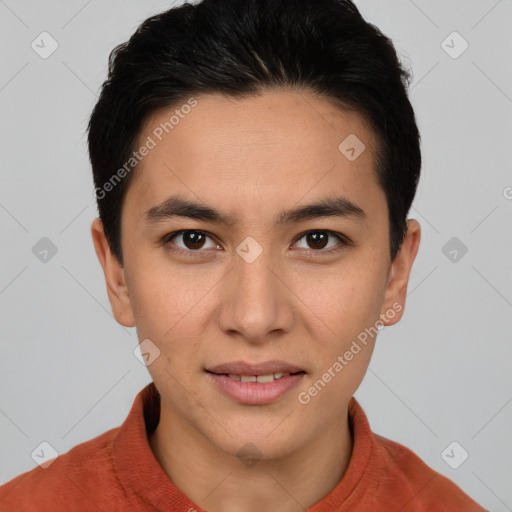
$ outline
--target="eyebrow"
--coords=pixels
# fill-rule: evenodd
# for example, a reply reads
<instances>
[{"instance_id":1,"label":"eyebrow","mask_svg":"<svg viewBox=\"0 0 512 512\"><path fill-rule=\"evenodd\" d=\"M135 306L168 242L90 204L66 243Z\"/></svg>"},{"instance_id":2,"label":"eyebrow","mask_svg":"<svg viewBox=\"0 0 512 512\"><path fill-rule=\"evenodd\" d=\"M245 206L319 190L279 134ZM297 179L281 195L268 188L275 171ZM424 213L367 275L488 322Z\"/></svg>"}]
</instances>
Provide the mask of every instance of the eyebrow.
<instances>
[{"instance_id":1,"label":"eyebrow","mask_svg":"<svg viewBox=\"0 0 512 512\"><path fill-rule=\"evenodd\" d=\"M208 206L188 200L178 195L173 195L160 204L150 208L145 212L144 217L147 224L155 224L176 217L183 217L201 221L207 221L231 227L237 224L237 218ZM280 227L306 220L324 217L344 217L366 222L367 217L363 209L344 197L328 197L317 202L279 212L274 218L275 226Z\"/></svg>"}]
</instances>

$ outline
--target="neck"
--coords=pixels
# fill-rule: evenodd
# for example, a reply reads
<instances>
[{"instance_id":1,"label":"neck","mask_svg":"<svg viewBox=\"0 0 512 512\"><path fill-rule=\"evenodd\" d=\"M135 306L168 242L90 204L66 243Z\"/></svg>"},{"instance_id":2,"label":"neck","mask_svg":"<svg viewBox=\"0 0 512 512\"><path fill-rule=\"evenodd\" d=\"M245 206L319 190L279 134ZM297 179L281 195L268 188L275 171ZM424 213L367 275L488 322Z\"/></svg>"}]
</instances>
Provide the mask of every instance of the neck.
<instances>
[{"instance_id":1,"label":"neck","mask_svg":"<svg viewBox=\"0 0 512 512\"><path fill-rule=\"evenodd\" d=\"M276 459L255 460L250 463L221 451L199 432L193 430L189 424L162 409L159 425L149 437L149 443L157 459L175 486L200 507L211 512L259 512L263 510L270 512L304 512L331 492L338 483L347 469L352 450L352 440L347 411L333 423L328 425L312 439L287 455Z\"/></svg>"}]
</instances>

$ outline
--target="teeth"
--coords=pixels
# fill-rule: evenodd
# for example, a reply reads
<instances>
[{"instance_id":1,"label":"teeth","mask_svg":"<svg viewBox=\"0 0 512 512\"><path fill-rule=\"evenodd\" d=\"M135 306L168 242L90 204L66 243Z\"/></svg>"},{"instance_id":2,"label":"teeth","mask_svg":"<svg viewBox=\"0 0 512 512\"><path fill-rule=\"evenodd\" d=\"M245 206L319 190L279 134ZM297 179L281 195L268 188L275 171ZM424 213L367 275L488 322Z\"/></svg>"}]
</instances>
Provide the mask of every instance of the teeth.
<instances>
[{"instance_id":1,"label":"teeth","mask_svg":"<svg viewBox=\"0 0 512 512\"><path fill-rule=\"evenodd\" d=\"M228 374L229 378L239 381L244 382L251 382L268 383L286 376L291 374L286 372L283 373L279 372L274 374L261 375L257 376L248 376L244 375Z\"/></svg>"},{"instance_id":2,"label":"teeth","mask_svg":"<svg viewBox=\"0 0 512 512\"><path fill-rule=\"evenodd\" d=\"M260 375L256 377L257 382L262 383L266 383L271 382L274 380L274 376L273 374L270 374L266 375Z\"/></svg>"}]
</instances>

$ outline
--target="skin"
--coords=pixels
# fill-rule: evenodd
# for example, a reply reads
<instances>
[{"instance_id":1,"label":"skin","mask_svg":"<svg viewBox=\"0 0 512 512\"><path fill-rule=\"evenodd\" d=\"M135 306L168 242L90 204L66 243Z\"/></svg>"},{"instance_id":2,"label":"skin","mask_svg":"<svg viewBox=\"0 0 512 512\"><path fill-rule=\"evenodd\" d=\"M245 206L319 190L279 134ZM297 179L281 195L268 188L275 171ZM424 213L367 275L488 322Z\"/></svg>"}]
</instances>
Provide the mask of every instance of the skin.
<instances>
[{"instance_id":1,"label":"skin","mask_svg":"<svg viewBox=\"0 0 512 512\"><path fill-rule=\"evenodd\" d=\"M364 377L374 348L375 337L306 406L297 400L298 393L306 391L348 350L356 336L381 318L384 325L396 324L403 314L410 271L420 243L420 224L409 219L407 236L394 262L390 262L387 199L377 182L374 164L376 137L360 115L336 110L327 99L310 94L282 90L237 100L218 95L197 96L198 105L141 161L123 203L121 236L124 266L120 265L111 252L99 219L94 220L91 230L97 254L104 271L109 298L116 320L124 326L136 326L139 340L150 339L162 353L147 367L162 397L161 419L149 441L154 454L175 485L201 507L211 512L303 511L325 497L338 484L349 462L353 445L348 422L348 403ZM275 359L297 364L307 372L299 386L272 404L257 406L237 403L218 392L203 368L239 359L252 363ZM176 192L236 217L239 223L230 227L178 217L147 225L143 213ZM347 197L366 212L366 223L347 217L321 217L276 228L272 217L279 212L334 195ZM352 162L337 147L349 134L356 134L367 149ZM235 250L248 235L262 245L263 253L249 265ZM201 230L209 234L202 247L182 235L165 244L159 242L165 235L182 229ZM307 231L342 233L354 243L345 245L331 235L326 249L307 240ZM141 131L139 140L143 142L156 126L168 120L174 109L154 113ZM258 448L253 465L244 464L236 454L249 442ZM387 314L398 303L403 307L390 319ZM172 244L190 253L182 255L171 252ZM341 249L329 255L324 251L337 246ZM194 250L200 257L188 256Z\"/></svg>"}]
</instances>

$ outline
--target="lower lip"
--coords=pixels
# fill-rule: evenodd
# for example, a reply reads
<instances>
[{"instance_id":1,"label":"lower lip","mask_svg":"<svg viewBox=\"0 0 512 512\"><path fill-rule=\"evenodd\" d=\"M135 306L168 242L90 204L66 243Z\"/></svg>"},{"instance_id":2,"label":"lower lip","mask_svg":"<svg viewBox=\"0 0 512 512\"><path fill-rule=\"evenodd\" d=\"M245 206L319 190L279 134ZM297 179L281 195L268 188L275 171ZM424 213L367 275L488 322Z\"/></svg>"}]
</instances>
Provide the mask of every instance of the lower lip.
<instances>
[{"instance_id":1,"label":"lower lip","mask_svg":"<svg viewBox=\"0 0 512 512\"><path fill-rule=\"evenodd\" d=\"M244 382L235 380L225 375L219 375L207 372L206 373L212 379L222 392L230 398L242 404L257 405L264 405L274 402L283 396L299 384L305 374L301 373L285 376L267 383L249 382Z\"/></svg>"}]
</instances>

